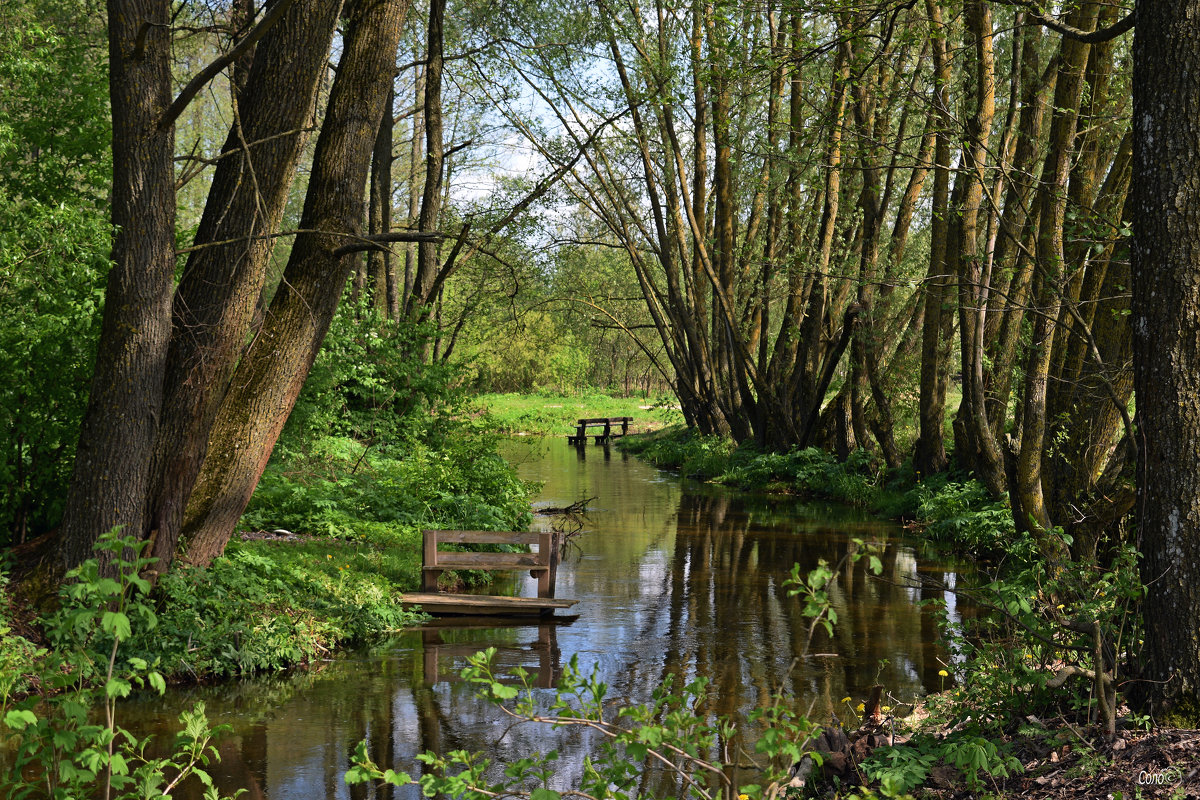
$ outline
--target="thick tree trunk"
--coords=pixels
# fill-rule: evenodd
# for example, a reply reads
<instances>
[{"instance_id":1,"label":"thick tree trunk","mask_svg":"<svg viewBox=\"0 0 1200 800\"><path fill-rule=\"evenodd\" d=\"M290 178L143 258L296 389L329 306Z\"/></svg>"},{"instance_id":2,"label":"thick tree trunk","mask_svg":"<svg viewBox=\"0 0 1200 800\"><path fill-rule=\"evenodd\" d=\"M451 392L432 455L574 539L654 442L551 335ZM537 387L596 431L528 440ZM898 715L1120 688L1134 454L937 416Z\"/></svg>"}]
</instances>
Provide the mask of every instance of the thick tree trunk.
<instances>
[{"instance_id":1,"label":"thick tree trunk","mask_svg":"<svg viewBox=\"0 0 1200 800\"><path fill-rule=\"evenodd\" d=\"M206 455L210 431L242 353L262 291L274 242L270 235L278 229L310 122L342 0L298 0L259 43L237 106L237 117L225 143L199 229L173 302L173 329L168 353L163 408L154 454L146 534L154 538L152 554L159 559L158 571L165 572L174 556L185 506Z\"/></svg>"},{"instance_id":2,"label":"thick tree trunk","mask_svg":"<svg viewBox=\"0 0 1200 800\"><path fill-rule=\"evenodd\" d=\"M113 159L112 220L117 230L106 290L103 324L89 402L83 421L60 537L59 553L62 566L71 567L90 557L97 537L117 525L127 534L142 535L151 460L162 398L165 359L171 328L171 297L175 260L174 128L158 125L171 102L170 39L171 4L165 0L108 0Z\"/></svg>"},{"instance_id":3,"label":"thick tree trunk","mask_svg":"<svg viewBox=\"0 0 1200 800\"><path fill-rule=\"evenodd\" d=\"M334 249L361 234L366 183L376 131L390 91L400 31L410 0L358 0L351 6L343 53L314 157L313 168L300 228L311 232L298 235L281 286L271 304L262 328L239 365L213 427L207 457L185 514L183 529L188 563L205 564L222 552L262 472L329 327L355 256L334 257Z\"/></svg>"},{"instance_id":4,"label":"thick tree trunk","mask_svg":"<svg viewBox=\"0 0 1200 800\"><path fill-rule=\"evenodd\" d=\"M1139 3L1134 49L1134 236L1132 305L1139 456L1137 523L1142 555L1141 574L1148 591L1145 601L1144 689L1158 722L1193 727L1200 722L1200 457L1200 275L1200 81L1200 5L1194 0L1147 0Z\"/></svg>"}]
</instances>

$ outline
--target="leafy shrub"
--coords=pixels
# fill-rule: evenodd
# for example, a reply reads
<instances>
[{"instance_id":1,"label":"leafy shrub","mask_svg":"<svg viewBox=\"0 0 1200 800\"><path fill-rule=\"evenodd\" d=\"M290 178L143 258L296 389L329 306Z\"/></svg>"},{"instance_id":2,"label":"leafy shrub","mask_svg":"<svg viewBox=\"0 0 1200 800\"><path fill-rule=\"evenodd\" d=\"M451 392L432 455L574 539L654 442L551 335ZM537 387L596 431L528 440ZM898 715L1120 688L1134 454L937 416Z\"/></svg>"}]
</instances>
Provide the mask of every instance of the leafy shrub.
<instances>
[{"instance_id":1,"label":"leafy shrub","mask_svg":"<svg viewBox=\"0 0 1200 800\"><path fill-rule=\"evenodd\" d=\"M458 370L437 361L430 363L421 354L433 331L432 325L384 320L363 298L356 302L346 297L339 308L280 439L286 445L332 436L352 437L360 440L389 442L421 437L444 417L429 413L430 407L452 405L461 399L452 387Z\"/></svg>"},{"instance_id":2,"label":"leafy shrub","mask_svg":"<svg viewBox=\"0 0 1200 800\"><path fill-rule=\"evenodd\" d=\"M925 782L933 766L942 762L959 770L970 790L976 793L985 787L980 774L992 777L1006 777L1023 771L1021 763L1010 753L1005 745L999 745L975 733L960 731L940 740L928 735L917 735L901 747L884 746L876 749L862 765L864 772L874 781L878 781L888 796L894 796L911 791Z\"/></svg>"},{"instance_id":3,"label":"leafy shrub","mask_svg":"<svg viewBox=\"0 0 1200 800\"><path fill-rule=\"evenodd\" d=\"M31 697L12 704L7 696L0 708L11 748L0 783L0 789L9 797L43 796L58 799L101 796L118 800L165 797L183 780L193 775L207 785L206 799L218 800L205 767L220 756L211 742L218 731L210 730L202 703L183 713L171 756L150 759L144 755L148 740L139 739L116 724L119 702L137 686L164 692L165 682L156 665L125 650L136 633L143 635L157 626L157 617L147 598L150 585L137 574L154 561L140 556L147 543L119 537L115 529L101 537L96 551L107 552L116 577L101 573L97 558L90 559L69 572L60 592L60 608L43 623L52 648L37 666L39 683L49 692L47 698ZM90 714L91 707L99 706L103 715Z\"/></svg>"},{"instance_id":4,"label":"leafy shrub","mask_svg":"<svg viewBox=\"0 0 1200 800\"><path fill-rule=\"evenodd\" d=\"M159 625L152 638L134 641L135 646L159 656L166 669L195 676L244 674L274 670L322 657L340 643L362 642L410 624L418 617L402 608L394 586L381 568L383 559L337 543L313 542L302 545L275 544L268 550L238 544L207 568L177 568L162 578L159 587Z\"/></svg>"},{"instance_id":5,"label":"leafy shrub","mask_svg":"<svg viewBox=\"0 0 1200 800\"><path fill-rule=\"evenodd\" d=\"M439 449L415 442L372 449L350 439L323 438L301 451L278 451L259 484L241 524L248 528L286 530L344 538L365 539L380 530L373 523L398 526L504 530L522 530L531 522L526 488L496 451L496 442L479 430L463 426L456 437L446 437Z\"/></svg>"},{"instance_id":6,"label":"leafy shrub","mask_svg":"<svg viewBox=\"0 0 1200 800\"><path fill-rule=\"evenodd\" d=\"M926 524L925 535L932 540L950 544L963 551L976 555L1000 555L1010 557L1019 564L1028 564L1037 558L1037 545L1030 536L1017 534L1011 510L1006 501L992 498L982 484L973 480L962 482L949 482L937 490L921 483L914 491L917 501L916 518Z\"/></svg>"}]
</instances>

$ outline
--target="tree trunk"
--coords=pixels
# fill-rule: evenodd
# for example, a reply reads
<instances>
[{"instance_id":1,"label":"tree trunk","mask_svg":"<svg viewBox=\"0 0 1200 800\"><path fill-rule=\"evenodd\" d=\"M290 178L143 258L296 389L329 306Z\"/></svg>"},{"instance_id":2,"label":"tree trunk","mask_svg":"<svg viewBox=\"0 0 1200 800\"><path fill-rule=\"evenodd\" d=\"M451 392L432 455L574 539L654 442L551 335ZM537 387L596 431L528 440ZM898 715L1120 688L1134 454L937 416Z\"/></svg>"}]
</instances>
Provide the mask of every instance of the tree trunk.
<instances>
[{"instance_id":1,"label":"tree trunk","mask_svg":"<svg viewBox=\"0 0 1200 800\"><path fill-rule=\"evenodd\" d=\"M223 147L199 229L173 302L173 329L167 359L165 393L153 462L146 535L154 538L152 554L159 559L158 572L166 572L175 553L185 506L205 458L211 429L243 350L263 288L274 241L269 236L278 229L309 126L342 0L298 0L259 43L237 106L236 122Z\"/></svg>"},{"instance_id":2,"label":"tree trunk","mask_svg":"<svg viewBox=\"0 0 1200 800\"><path fill-rule=\"evenodd\" d=\"M1159 723L1193 727L1200 722L1200 457L1200 256L1200 81L1200 10L1195 0L1150 0L1139 3L1134 45L1134 234L1132 306L1139 460L1137 522L1142 555L1141 574L1148 591L1145 601L1144 691Z\"/></svg>"},{"instance_id":3,"label":"tree trunk","mask_svg":"<svg viewBox=\"0 0 1200 800\"><path fill-rule=\"evenodd\" d=\"M368 229L371 234L386 234L391 232L392 212L393 109L395 93L393 88L389 93L389 98L381 118L373 152L370 182L370 195ZM388 318L396 295L397 283L394 262L390 249L369 251L367 269L372 305L384 319Z\"/></svg>"},{"instance_id":4,"label":"tree trunk","mask_svg":"<svg viewBox=\"0 0 1200 800\"><path fill-rule=\"evenodd\" d=\"M418 228L422 232L436 231L441 211L444 153L441 92L443 65L443 29L445 0L431 0L427 32L427 49L424 88L424 121L426 149L426 168ZM417 260L412 289L405 312L408 317L414 319L427 317L427 306L435 299L431 296L434 280L439 270L438 247L437 242L420 242L417 248Z\"/></svg>"},{"instance_id":5,"label":"tree trunk","mask_svg":"<svg viewBox=\"0 0 1200 800\"><path fill-rule=\"evenodd\" d=\"M940 363L943 318L953 312L945 305L950 298L947 263L947 251L949 235L949 178L951 166L951 113L949 107L949 91L952 73L940 8L934 0L927 0L926 6L930 14L934 70L934 87L932 116L936 117L930 253L927 277L925 285L919 391L919 436L915 446L914 467L918 475L930 475L944 470L947 465L944 437L945 382L941 378L945 367Z\"/></svg>"},{"instance_id":6,"label":"tree trunk","mask_svg":"<svg viewBox=\"0 0 1200 800\"><path fill-rule=\"evenodd\" d=\"M262 472L329 327L355 256L334 257L333 250L361 234L366 183L376 131L390 91L400 31L410 0L357 0L350 9L343 53L318 141L300 228L307 231L296 238L281 287L272 302L260 332L239 365L210 435L209 452L186 511L183 528L188 563L204 565L222 552Z\"/></svg>"},{"instance_id":7,"label":"tree trunk","mask_svg":"<svg viewBox=\"0 0 1200 800\"><path fill-rule=\"evenodd\" d=\"M101 534L118 525L128 534L140 536L144 525L151 462L163 391L165 357L171 329L171 298L175 261L174 128L158 126L171 102L171 4L165 0L108 0L113 157L112 221L116 229L106 290L103 322L88 406L84 416L60 535L59 554L62 566L71 567L92 556L93 545Z\"/></svg>"}]
</instances>

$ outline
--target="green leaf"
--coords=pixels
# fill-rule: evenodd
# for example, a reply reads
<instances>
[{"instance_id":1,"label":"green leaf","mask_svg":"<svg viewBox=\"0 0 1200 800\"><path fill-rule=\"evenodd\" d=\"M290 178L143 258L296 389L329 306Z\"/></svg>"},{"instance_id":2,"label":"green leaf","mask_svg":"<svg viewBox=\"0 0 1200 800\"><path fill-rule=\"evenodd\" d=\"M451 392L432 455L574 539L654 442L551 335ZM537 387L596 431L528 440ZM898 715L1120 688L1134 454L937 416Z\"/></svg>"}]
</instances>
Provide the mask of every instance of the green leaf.
<instances>
[{"instance_id":1,"label":"green leaf","mask_svg":"<svg viewBox=\"0 0 1200 800\"><path fill-rule=\"evenodd\" d=\"M560 800L561 796L558 792L544 788L534 788L530 795L530 800Z\"/></svg>"},{"instance_id":2,"label":"green leaf","mask_svg":"<svg viewBox=\"0 0 1200 800\"><path fill-rule=\"evenodd\" d=\"M490 686L490 690L493 697L499 700L511 700L518 696L518 688L511 686L507 686L497 682L492 682Z\"/></svg>"},{"instance_id":3,"label":"green leaf","mask_svg":"<svg viewBox=\"0 0 1200 800\"><path fill-rule=\"evenodd\" d=\"M127 639L131 636L131 626L128 618L124 613L111 611L105 611L101 620L101 626L104 631L113 635L120 641Z\"/></svg>"},{"instance_id":4,"label":"green leaf","mask_svg":"<svg viewBox=\"0 0 1200 800\"><path fill-rule=\"evenodd\" d=\"M396 786L403 786L412 782L411 776L406 773L398 773L391 769L383 771L382 779L384 782Z\"/></svg>"},{"instance_id":5,"label":"green leaf","mask_svg":"<svg viewBox=\"0 0 1200 800\"><path fill-rule=\"evenodd\" d=\"M5 724L11 730L18 731L23 730L30 725L36 724L38 717L32 712L25 709L17 709L8 712L5 716Z\"/></svg>"}]
</instances>

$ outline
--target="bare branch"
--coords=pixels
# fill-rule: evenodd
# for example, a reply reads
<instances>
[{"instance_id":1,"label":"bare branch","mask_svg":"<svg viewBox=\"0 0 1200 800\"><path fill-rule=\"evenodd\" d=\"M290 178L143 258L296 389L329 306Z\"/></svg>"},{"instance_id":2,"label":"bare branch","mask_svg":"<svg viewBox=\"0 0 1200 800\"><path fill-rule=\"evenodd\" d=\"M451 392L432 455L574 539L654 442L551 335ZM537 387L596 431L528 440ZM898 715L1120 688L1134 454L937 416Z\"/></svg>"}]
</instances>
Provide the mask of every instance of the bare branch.
<instances>
[{"instance_id":1,"label":"bare branch","mask_svg":"<svg viewBox=\"0 0 1200 800\"><path fill-rule=\"evenodd\" d=\"M288 10L295 0L279 0L269 13L253 28L247 36L228 52L212 62L198 73L182 90L164 114L158 125L159 130L164 130L172 125L204 86L229 65L235 61L247 50L256 44L274 24Z\"/></svg>"}]
</instances>

